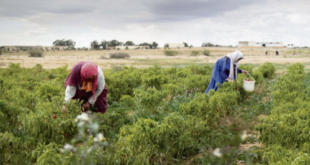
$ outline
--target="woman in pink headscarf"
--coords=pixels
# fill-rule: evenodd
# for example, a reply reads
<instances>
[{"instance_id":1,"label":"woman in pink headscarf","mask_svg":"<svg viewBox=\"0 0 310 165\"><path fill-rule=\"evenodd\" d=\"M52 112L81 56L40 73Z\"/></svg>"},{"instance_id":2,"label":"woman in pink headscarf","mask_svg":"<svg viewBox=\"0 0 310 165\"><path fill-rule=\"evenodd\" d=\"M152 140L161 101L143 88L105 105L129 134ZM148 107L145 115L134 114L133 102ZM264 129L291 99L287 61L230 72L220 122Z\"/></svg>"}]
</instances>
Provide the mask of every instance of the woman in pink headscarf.
<instances>
[{"instance_id":1,"label":"woman in pink headscarf","mask_svg":"<svg viewBox=\"0 0 310 165\"><path fill-rule=\"evenodd\" d=\"M78 99L82 101L82 108L83 112L89 110L92 106L95 110L96 108L95 112L105 113L107 108L107 93L108 91L106 86L104 77L102 71L99 66L91 62L80 62L74 66L70 73L65 82L66 91L65 92L65 102L67 103L73 99ZM66 109L64 105L64 111Z\"/></svg>"}]
</instances>

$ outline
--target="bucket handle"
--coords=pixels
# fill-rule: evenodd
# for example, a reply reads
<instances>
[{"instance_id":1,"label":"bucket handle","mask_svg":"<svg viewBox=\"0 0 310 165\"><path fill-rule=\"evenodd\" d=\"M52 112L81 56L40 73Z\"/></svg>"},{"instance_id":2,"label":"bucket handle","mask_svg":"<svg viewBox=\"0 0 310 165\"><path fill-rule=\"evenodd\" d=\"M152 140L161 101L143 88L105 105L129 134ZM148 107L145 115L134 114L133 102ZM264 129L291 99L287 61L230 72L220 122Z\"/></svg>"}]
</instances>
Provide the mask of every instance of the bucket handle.
<instances>
[{"instance_id":1,"label":"bucket handle","mask_svg":"<svg viewBox=\"0 0 310 165\"><path fill-rule=\"evenodd\" d=\"M255 79L248 73L248 74L255 82Z\"/></svg>"}]
</instances>

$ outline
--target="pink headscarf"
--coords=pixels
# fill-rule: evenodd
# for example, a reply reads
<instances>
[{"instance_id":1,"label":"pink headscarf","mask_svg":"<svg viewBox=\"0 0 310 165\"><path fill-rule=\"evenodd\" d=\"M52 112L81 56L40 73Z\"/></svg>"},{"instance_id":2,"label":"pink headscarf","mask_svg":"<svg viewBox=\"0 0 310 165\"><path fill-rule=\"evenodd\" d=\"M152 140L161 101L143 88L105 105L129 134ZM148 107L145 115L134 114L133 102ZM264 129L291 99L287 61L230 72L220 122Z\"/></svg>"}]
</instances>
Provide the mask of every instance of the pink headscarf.
<instances>
[{"instance_id":1,"label":"pink headscarf","mask_svg":"<svg viewBox=\"0 0 310 165\"><path fill-rule=\"evenodd\" d=\"M94 80L92 82L93 98L95 99L97 85L98 67L97 65L91 62L87 62L84 64L83 65L81 69L81 77L83 81L88 82L89 82L89 78L90 78L95 75Z\"/></svg>"}]
</instances>

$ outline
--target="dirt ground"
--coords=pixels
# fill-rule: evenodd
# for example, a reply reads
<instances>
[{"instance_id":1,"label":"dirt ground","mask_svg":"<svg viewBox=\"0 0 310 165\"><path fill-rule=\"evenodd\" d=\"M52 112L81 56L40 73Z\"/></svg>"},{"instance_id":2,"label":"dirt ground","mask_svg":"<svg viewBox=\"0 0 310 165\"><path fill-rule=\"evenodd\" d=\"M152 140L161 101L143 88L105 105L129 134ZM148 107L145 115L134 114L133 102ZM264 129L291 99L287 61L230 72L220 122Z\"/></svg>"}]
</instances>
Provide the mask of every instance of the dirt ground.
<instances>
[{"instance_id":1,"label":"dirt ground","mask_svg":"<svg viewBox=\"0 0 310 165\"><path fill-rule=\"evenodd\" d=\"M179 52L179 56L168 57L163 54L164 49L146 50L103 50L81 51L54 51L44 52L44 57L40 58L28 57L28 52L21 52L5 53L0 56L0 67L5 68L11 63L20 63L22 67L32 67L40 63L45 69L52 69L67 65L70 68L80 61L92 61L98 65L103 69L107 69L113 66L133 66L139 68L143 68L152 66L156 64L164 67L183 66L194 64L198 64L203 65L204 63L208 64L212 64L216 62L216 60L223 56L236 50L236 48L185 48L181 49L173 49ZM246 64L259 64L269 62L276 64L303 63L310 63L310 49L308 50L297 51L296 57L291 55L292 50L281 48L283 49L250 48L240 48L244 55L244 59L239 63ZM132 56L128 59L112 59L108 58L110 53L114 53L115 52L125 52ZM212 55L208 56L200 55L196 56L190 56L190 52L194 50L210 50ZM272 52L277 50L280 52L280 56L275 56ZM264 52L268 50L269 54L267 57ZM106 57L108 59L101 59L102 56Z\"/></svg>"}]
</instances>

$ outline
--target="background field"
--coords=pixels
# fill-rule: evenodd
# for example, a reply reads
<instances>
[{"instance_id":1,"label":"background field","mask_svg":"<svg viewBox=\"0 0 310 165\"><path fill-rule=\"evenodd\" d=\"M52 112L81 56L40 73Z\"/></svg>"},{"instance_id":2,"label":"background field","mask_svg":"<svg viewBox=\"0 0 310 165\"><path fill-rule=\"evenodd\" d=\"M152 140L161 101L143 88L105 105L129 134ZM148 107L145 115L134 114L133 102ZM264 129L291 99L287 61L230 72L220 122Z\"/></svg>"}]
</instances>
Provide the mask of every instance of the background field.
<instances>
[{"instance_id":1,"label":"background field","mask_svg":"<svg viewBox=\"0 0 310 165\"><path fill-rule=\"evenodd\" d=\"M53 69L67 65L70 68L80 61L92 61L99 65L103 70L108 69L114 66L133 66L137 68L147 68L155 65L156 64L165 67L182 67L194 64L199 65L213 65L217 59L222 56L237 50L237 48L204 48L199 47L195 48L171 49L179 52L179 55L170 57L164 55L164 49L132 50L99 50L77 51L52 51L44 52L44 58L38 58L28 57L28 52L17 52L5 53L0 56L0 67L5 68L11 63L20 63L22 67L28 68L40 64L46 69ZM310 70L310 49L297 49L275 48L238 48L244 53L244 60L241 61L242 64L253 64L258 66L263 63L270 62L274 64L277 70L277 73L281 73L288 64L299 62L305 65L305 71ZM125 52L132 56L128 59L109 59L109 53ZM203 50L211 50L211 56L205 56L201 53L197 56L190 56L192 50L197 50L201 52ZM275 51L278 50L280 55L275 57ZM101 59L101 56L107 57L107 59ZM265 55L266 50L268 50L268 56ZM297 55L292 56L294 50Z\"/></svg>"}]
</instances>

